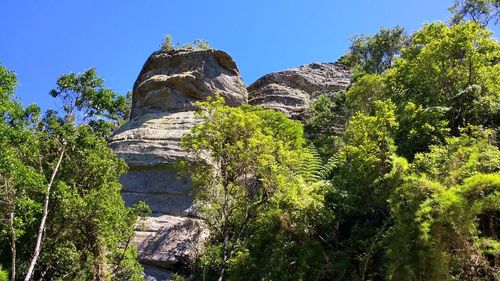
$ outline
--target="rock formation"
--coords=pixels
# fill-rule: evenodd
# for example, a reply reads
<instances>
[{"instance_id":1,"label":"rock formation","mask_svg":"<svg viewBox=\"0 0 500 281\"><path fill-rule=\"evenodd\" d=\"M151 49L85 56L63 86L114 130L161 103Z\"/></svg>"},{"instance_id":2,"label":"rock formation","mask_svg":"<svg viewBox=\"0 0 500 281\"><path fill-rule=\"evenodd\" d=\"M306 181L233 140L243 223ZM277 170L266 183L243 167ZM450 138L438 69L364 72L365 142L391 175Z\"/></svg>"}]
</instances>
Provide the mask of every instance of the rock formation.
<instances>
[{"instance_id":1,"label":"rock formation","mask_svg":"<svg viewBox=\"0 0 500 281\"><path fill-rule=\"evenodd\" d=\"M123 158L129 166L129 171L121 179L123 187L122 197L129 206L141 201L148 203L152 210L151 216L143 219L137 225L135 241L138 245L140 262L145 265L145 274L149 280L168 280L169 272L162 269L180 270L193 261L201 244L208 234L201 226L202 222L196 218L192 206L189 182L178 177L172 165L178 160L190 158L181 147L180 142L182 135L191 129L197 122L194 116L195 102L204 100L218 91L229 105L236 106L247 102L247 92L241 79L236 64L226 52L215 50L189 50L182 49L166 52L160 51L152 54L145 63L133 87L132 111L130 120L110 138L109 145L119 157Z\"/></svg>"},{"instance_id":2,"label":"rock formation","mask_svg":"<svg viewBox=\"0 0 500 281\"><path fill-rule=\"evenodd\" d=\"M257 80L247 88L249 95L249 103L255 105L260 105L265 108L272 109L283 112L292 119L301 120L307 118L311 100L321 94L332 94L344 90L349 86L351 78L350 70L345 66L335 63L313 63L295 68L265 75Z\"/></svg>"},{"instance_id":3,"label":"rock formation","mask_svg":"<svg viewBox=\"0 0 500 281\"><path fill-rule=\"evenodd\" d=\"M160 51L153 53L145 63L133 87L132 111L130 120L119 129L109 140L109 145L117 155L123 158L129 166L129 170L121 179L123 186L122 197L129 206L141 201L147 202L152 210L152 214L137 223L135 242L138 244L140 262L144 265L147 279L152 281L169 280L172 271L182 271L195 259L204 240L208 237L208 233L203 227L203 222L196 217L196 213L193 209L189 181L178 177L173 165L176 161L191 158L180 146L181 137L198 122L194 116L195 102L204 100L218 92L229 105L236 106L246 103L248 99L251 104L280 111L295 119L302 120L307 116L311 100L322 93L332 94L345 89L350 84L350 71L343 66L333 63L315 63L296 68L266 75L259 79L248 88L248 94L235 63L227 53L217 50L192 50L180 49L166 52Z\"/></svg>"}]
</instances>

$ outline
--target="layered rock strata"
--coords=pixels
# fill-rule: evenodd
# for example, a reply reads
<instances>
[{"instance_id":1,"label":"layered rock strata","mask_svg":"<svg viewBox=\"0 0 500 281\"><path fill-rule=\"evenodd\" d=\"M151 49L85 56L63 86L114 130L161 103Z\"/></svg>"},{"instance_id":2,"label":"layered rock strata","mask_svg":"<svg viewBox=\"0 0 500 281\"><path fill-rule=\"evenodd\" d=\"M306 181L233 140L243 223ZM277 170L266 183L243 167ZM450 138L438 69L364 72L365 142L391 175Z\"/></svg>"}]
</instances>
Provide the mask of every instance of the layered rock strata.
<instances>
[{"instance_id":1,"label":"layered rock strata","mask_svg":"<svg viewBox=\"0 0 500 281\"><path fill-rule=\"evenodd\" d=\"M155 52L146 61L133 87L132 111L130 120L119 129L109 140L109 145L119 157L123 158L129 166L129 171L121 179L123 187L122 196L127 205L132 205L140 201L146 202L152 209L152 215L142 219L137 225L135 241L138 246L140 260L145 266L145 274L148 280L168 280L170 273L164 269L172 271L182 270L194 260L201 245L208 235L207 231L203 229L201 220L197 219L193 209L189 182L177 176L174 165L178 160L190 158L180 145L181 137L197 123L194 114L195 102L204 100L218 92L229 105L237 106L247 102L247 92L235 63L227 53L217 50L187 50L181 49L168 52Z\"/></svg>"},{"instance_id":2,"label":"layered rock strata","mask_svg":"<svg viewBox=\"0 0 500 281\"><path fill-rule=\"evenodd\" d=\"M265 75L257 80L247 88L249 95L249 103L255 105L260 105L265 108L272 109L285 113L288 117L298 120L302 120L306 118L310 108L310 104L312 100L321 94L333 94L346 89L350 85L351 79L351 74L349 68L337 63L313 63L295 68L269 74Z\"/></svg>"},{"instance_id":3,"label":"layered rock strata","mask_svg":"<svg viewBox=\"0 0 500 281\"><path fill-rule=\"evenodd\" d=\"M224 98L227 104L237 106L247 102L267 108L283 112L293 119L302 120L307 117L311 102L320 94L334 94L347 88L351 79L349 69L336 63L315 63L266 75L256 81L246 89L235 63L227 53L217 50L191 50L181 49L168 52L155 52L147 59L133 87L133 93L131 117L109 140L109 145L119 157L123 158L129 166L129 170L121 179L123 187L122 196L128 206L141 201L147 202L153 213L137 222L135 242L138 246L140 262L144 265L145 279L152 281L169 280L172 272L181 272L194 261L208 235L202 221L196 217L188 180L178 177L174 164L179 160L189 160L190 156L181 148L181 138L198 122L194 113L196 102L205 100L217 92Z\"/></svg>"}]
</instances>

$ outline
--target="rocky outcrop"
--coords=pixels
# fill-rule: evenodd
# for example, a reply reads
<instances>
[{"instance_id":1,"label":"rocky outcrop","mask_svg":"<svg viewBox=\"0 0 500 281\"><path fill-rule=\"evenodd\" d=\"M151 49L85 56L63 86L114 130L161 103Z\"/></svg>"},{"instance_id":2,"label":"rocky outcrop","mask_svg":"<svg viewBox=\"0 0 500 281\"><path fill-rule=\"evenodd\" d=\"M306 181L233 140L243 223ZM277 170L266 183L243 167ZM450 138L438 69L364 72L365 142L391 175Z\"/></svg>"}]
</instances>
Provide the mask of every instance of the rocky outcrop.
<instances>
[{"instance_id":1,"label":"rocky outcrop","mask_svg":"<svg viewBox=\"0 0 500 281\"><path fill-rule=\"evenodd\" d=\"M240 77L236 64L227 53L217 50L202 50L181 49L168 52L159 51L152 54L145 63L133 87L133 101L131 115L131 119L150 113L179 112L195 110L194 102L203 100L217 92L221 94L229 105L236 106L247 102L247 93L243 82Z\"/></svg>"},{"instance_id":2,"label":"rocky outcrop","mask_svg":"<svg viewBox=\"0 0 500 281\"><path fill-rule=\"evenodd\" d=\"M190 156L181 148L181 137L198 122L194 113L196 102L204 100L218 92L229 105L236 106L246 103L249 97L249 103L286 113L289 117L300 120L307 116L311 101L321 93L333 94L346 88L350 82L350 72L346 67L333 63L316 63L263 76L250 86L247 91L241 79L236 64L227 53L217 50L193 50L182 49L166 52L160 51L152 54L145 63L133 87L132 111L130 120L119 129L109 140L109 145L119 157L123 158L129 166L129 171L121 178L123 199L129 206L141 201L148 203L153 213L137 222L134 242L138 245L139 257L144 267L145 278L152 281L169 280L172 272L182 272L196 257L208 235L202 221L196 217L188 180L178 177L174 164L179 160L190 160Z\"/></svg>"},{"instance_id":3,"label":"rocky outcrop","mask_svg":"<svg viewBox=\"0 0 500 281\"><path fill-rule=\"evenodd\" d=\"M130 204L143 200L152 207L153 213L173 215L189 215L190 206L189 197L189 183L178 179L172 165L178 160L188 158L180 143L182 136L192 128L197 122L194 116L195 102L202 101L218 92L229 104L235 106L246 103L248 95L235 63L227 53L217 50L191 50L181 49L168 52L155 52L147 60L134 85L133 92L131 119L110 138L109 145L119 157L123 158L129 166L129 171L122 179L124 200Z\"/></svg>"},{"instance_id":4,"label":"rocky outcrop","mask_svg":"<svg viewBox=\"0 0 500 281\"><path fill-rule=\"evenodd\" d=\"M129 166L129 171L121 178L123 199L129 206L141 201L148 203L152 210L152 215L141 220L137 225L135 241L138 246L140 260L145 266L145 274L148 280L168 280L170 271L181 270L193 261L200 246L208 235L197 218L192 206L192 198L190 194L190 185L188 181L178 177L173 165L178 160L190 158L180 145L181 137L198 122L194 116L195 102L202 101L218 92L225 99L227 104L237 106L247 102L247 92L235 63L227 53L217 50L189 50L182 49L166 52L155 52L146 61L134 85L131 118L109 139L109 145L117 155L125 160Z\"/></svg>"},{"instance_id":5,"label":"rocky outcrop","mask_svg":"<svg viewBox=\"0 0 500 281\"><path fill-rule=\"evenodd\" d=\"M314 63L295 68L265 75L257 80L247 88L249 95L249 103L255 105L260 105L265 108L272 109L283 112L291 118L298 120L302 120L307 117L311 101L320 94L333 94L347 88L351 81L351 77L350 70L345 66L335 63Z\"/></svg>"}]
</instances>

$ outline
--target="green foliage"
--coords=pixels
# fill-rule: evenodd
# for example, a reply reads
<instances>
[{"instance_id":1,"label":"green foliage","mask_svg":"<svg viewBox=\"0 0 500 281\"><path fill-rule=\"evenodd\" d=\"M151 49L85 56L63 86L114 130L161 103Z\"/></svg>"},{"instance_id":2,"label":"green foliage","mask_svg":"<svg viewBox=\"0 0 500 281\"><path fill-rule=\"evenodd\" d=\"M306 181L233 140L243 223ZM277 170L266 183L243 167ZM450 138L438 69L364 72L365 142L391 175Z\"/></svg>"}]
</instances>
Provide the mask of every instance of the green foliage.
<instances>
[{"instance_id":1,"label":"green foliage","mask_svg":"<svg viewBox=\"0 0 500 281\"><path fill-rule=\"evenodd\" d=\"M320 235L323 239L324 255L328 256L329 263L324 266L330 273L325 276L334 280L343 280L347 279L364 280L372 278L381 278L383 274L383 261L380 257L380 252L384 247L388 233L390 220L387 210L387 200L392 192L400 183L407 167L406 161L394 155L395 149L391 136L392 132L398 128L394 111L396 106L389 101L375 101L373 116L358 112L349 121L343 136L343 144L333 156L335 160L330 179L331 185L325 196L325 204L336 219L331 221L325 220L321 222Z\"/></svg>"},{"instance_id":2,"label":"green foliage","mask_svg":"<svg viewBox=\"0 0 500 281\"><path fill-rule=\"evenodd\" d=\"M416 153L426 151L430 145L439 144L444 143L445 138L449 135L450 131L448 127L448 123L444 117L448 110L449 109L437 106L424 109L421 105L417 105L412 102L408 102L404 108L402 108L398 115L398 121L400 125L394 137L395 141L398 145L397 153L411 160Z\"/></svg>"},{"instance_id":3,"label":"green foliage","mask_svg":"<svg viewBox=\"0 0 500 281\"><path fill-rule=\"evenodd\" d=\"M499 125L500 115L500 98L498 89L500 77L500 71L498 61L500 54L500 46L498 42L491 38L491 32L476 24L471 22L450 27L440 23L427 24L424 28L413 35L410 45L387 73L387 83L392 90L389 94L394 101L404 105L408 102L412 102L425 108L438 106L449 108L446 115L448 123L452 132L457 135L460 129L470 124L490 126L494 127Z\"/></svg>"},{"instance_id":4,"label":"green foliage","mask_svg":"<svg viewBox=\"0 0 500 281\"><path fill-rule=\"evenodd\" d=\"M500 54L500 45L491 36L491 32L477 24L470 22L449 27L441 23L427 24L424 28L412 35L411 39L403 50L401 56L395 60L392 67L382 74L365 75L357 80L347 92L345 106L351 115L357 112L372 113L374 101L389 98L398 105L396 112L397 120L400 125L394 136L399 153L411 160L415 153L425 151L433 144L441 144L449 134L459 135L461 129L469 125L480 125L491 128L497 128L500 124L500 102L499 89L500 73L498 61Z\"/></svg>"},{"instance_id":5,"label":"green foliage","mask_svg":"<svg viewBox=\"0 0 500 281\"><path fill-rule=\"evenodd\" d=\"M161 45L161 50L164 51L168 52L173 50L174 48L172 40L172 36L170 35L165 35L165 36Z\"/></svg>"},{"instance_id":6,"label":"green foliage","mask_svg":"<svg viewBox=\"0 0 500 281\"><path fill-rule=\"evenodd\" d=\"M8 276L9 278L8 272L4 270L0 267L0 281L7 281L9 280Z\"/></svg>"},{"instance_id":7,"label":"green foliage","mask_svg":"<svg viewBox=\"0 0 500 281\"><path fill-rule=\"evenodd\" d=\"M16 76L14 72L10 71L6 68L2 66L1 68L0 66L0 95L1 95L3 99L6 95L13 94L14 90L15 85L16 87L17 81Z\"/></svg>"},{"instance_id":8,"label":"green foliage","mask_svg":"<svg viewBox=\"0 0 500 281\"><path fill-rule=\"evenodd\" d=\"M315 146L311 144L306 149L308 153L304 154L300 162L298 163L297 168L298 172L306 182L310 182L312 183L322 181L327 179L336 165L337 159L333 157L329 158L325 164Z\"/></svg>"},{"instance_id":9,"label":"green foliage","mask_svg":"<svg viewBox=\"0 0 500 281\"><path fill-rule=\"evenodd\" d=\"M177 42L176 44L173 43L171 35L165 35L165 36L161 45L160 46L160 50L166 52L170 52L181 49L194 50L207 50L211 49L207 40L203 39L197 39L192 42L194 43L187 43L181 46L181 44Z\"/></svg>"},{"instance_id":10,"label":"green foliage","mask_svg":"<svg viewBox=\"0 0 500 281\"><path fill-rule=\"evenodd\" d=\"M98 76L94 68L92 68L80 74L76 74L72 73L60 76L57 81L57 88L50 91L51 96L61 99L65 121L70 123L75 122L78 124L86 124L97 133L103 135L109 135L112 129L116 129L117 125L126 117L128 108L127 105L127 98L119 95L110 89L104 88L104 80Z\"/></svg>"},{"instance_id":11,"label":"green foliage","mask_svg":"<svg viewBox=\"0 0 500 281\"><path fill-rule=\"evenodd\" d=\"M53 192L53 207L51 212L58 215L51 218L49 222L51 226L47 234L46 246L54 251L63 253L70 250L93 258L81 264L81 255L77 254L67 267L70 271L63 274L70 276L89 267L88 262L109 264L112 269L119 261L126 265L130 260L120 261L120 257L134 261L135 256L130 253L134 248L124 249L128 252L123 254L119 246L123 246L133 235L132 227L137 217L133 210L125 208L120 192L121 186L118 181L120 175L125 172L126 166L123 160L117 158L107 146L106 141L102 138L96 137L88 127L77 127L73 137L68 141L68 146L74 148L67 151L58 179L58 183ZM47 255L42 256L42 265L51 268L56 268L53 264L62 262L52 252ZM63 244L57 241L66 241ZM61 274L56 271L54 275Z\"/></svg>"},{"instance_id":12,"label":"green foliage","mask_svg":"<svg viewBox=\"0 0 500 281\"><path fill-rule=\"evenodd\" d=\"M471 130L470 134L446 139L446 145L433 146L430 152L416 155L415 160L411 166L410 175L391 197L391 212L396 221L388 253L390 260L388 273L392 280L447 280L451 278L462 280L494 280L497 263L490 264L488 257L498 257L498 230L495 226L499 210L500 178L498 172L500 168L500 152L497 147L489 144L490 136L479 130Z\"/></svg>"},{"instance_id":13,"label":"green foliage","mask_svg":"<svg viewBox=\"0 0 500 281\"><path fill-rule=\"evenodd\" d=\"M330 153L338 148L341 144L341 136L346 121L348 117L348 113L346 112L345 103L346 96L345 92L339 92L332 96L324 94L318 96L313 102L310 114L307 120L305 120L304 127L306 133L318 150L318 152L324 159L328 158Z\"/></svg>"},{"instance_id":14,"label":"green foliage","mask_svg":"<svg viewBox=\"0 0 500 281\"><path fill-rule=\"evenodd\" d=\"M141 268L136 259L138 253L129 242L133 234L133 227L139 210L126 208L120 194L121 188L118 179L126 170L126 164L108 149L105 137L108 126L95 126L99 124L115 124L121 115L122 99L109 90L103 88L102 82L93 69L79 75L71 74L61 76L58 81L58 88L50 93L63 101L64 112L60 115L50 109L42 118L36 106L23 107L14 100L13 92L16 78L0 66L2 77L2 94L0 98L0 192L2 196L0 218L0 265L11 265L12 245L17 245L16 271L18 278L23 278L32 256L41 214L44 197L48 189L47 184L62 150L64 150L61 166L55 175L53 186L50 191L50 201L40 256L36 264L35 277L44 274L44 279L83 280L98 278L115 278L123 280L141 280Z\"/></svg>"},{"instance_id":15,"label":"green foliage","mask_svg":"<svg viewBox=\"0 0 500 281\"><path fill-rule=\"evenodd\" d=\"M352 43L348 53L340 58L340 62L354 68L354 79L365 74L379 74L391 67L394 60L399 56L407 41L408 37L404 29L400 27L396 27L391 29L383 28L373 36L359 35L354 36L350 39Z\"/></svg>"},{"instance_id":16,"label":"green foliage","mask_svg":"<svg viewBox=\"0 0 500 281\"><path fill-rule=\"evenodd\" d=\"M368 238L359 235L360 230L367 233L380 233L389 239L381 239L374 251L364 247L358 256L360 266L367 255L386 249L385 258L373 258L372 263L386 266L386 276L391 280L447 280L452 278L461 280L492 279L498 264L489 262L498 258L495 223L498 212L498 199L492 174L500 169L497 147L493 145L495 132L484 127L496 129L499 125L498 66L499 45L487 30L472 22L449 27L438 23L427 25L412 36L411 40L391 68L382 74L363 75L347 92L346 107L353 116L348 125L344 139L345 146L339 150L337 169L333 171L332 184L341 190L329 194L329 205L346 213L342 217L351 224L348 237L340 240L348 245L346 251L351 251ZM383 123L365 115L377 112L377 104L388 97L399 105L393 108L393 120L398 125L380 135L387 139L394 139L395 143L368 142L376 132L385 131L374 124ZM356 206L363 206L383 213L389 206L391 211L389 220L359 210ZM406 164L394 162L394 151L412 161L409 171L402 173ZM465 189L478 191L483 197L474 199L464 193ZM400 175L389 182L385 175ZM399 173L389 172L399 165ZM374 266L369 272L377 274ZM384 204L390 197L390 206ZM363 271L359 269L359 275L363 278ZM461 137L449 137L451 133ZM376 241L366 245L377 245Z\"/></svg>"},{"instance_id":17,"label":"green foliage","mask_svg":"<svg viewBox=\"0 0 500 281\"><path fill-rule=\"evenodd\" d=\"M39 199L44 186L44 175L35 166L40 156L39 148L41 144L38 138L32 132L33 121L38 120L39 109L34 106L23 108L21 104L15 101L14 88L17 83L15 74L0 66L1 91L0 96L0 223L0 265L11 265L11 252L12 240L22 240L23 236L33 234L34 224L38 219L41 208ZM23 252L21 247L17 252Z\"/></svg>"},{"instance_id":18,"label":"green foliage","mask_svg":"<svg viewBox=\"0 0 500 281\"><path fill-rule=\"evenodd\" d=\"M346 94L346 105L347 109L352 116L357 112L367 113L368 114L373 112L374 108L374 102L382 98L386 90L385 80L383 76L374 74L367 74L358 79L348 90Z\"/></svg>"},{"instance_id":19,"label":"green foliage","mask_svg":"<svg viewBox=\"0 0 500 281\"><path fill-rule=\"evenodd\" d=\"M271 278L281 280L302 276L314 270L306 261L315 254L312 249L302 249L304 244L317 245L312 238L314 222L329 213L322 211L322 194L326 183L315 180L320 174L304 167L303 160L314 158L304 147L302 124L290 120L281 113L250 106L234 108L225 105L221 97L198 104L201 109L198 115L204 122L194 127L183 139L184 148L196 155L198 161L192 175L194 186L195 203L210 229L211 240L200 260L200 271L207 276L226 278L231 280ZM290 263L297 265L285 275L278 268L285 270ZM298 257L291 253L301 252L304 256ZM310 165L319 170L316 162ZM261 258L265 252L268 259Z\"/></svg>"},{"instance_id":20,"label":"green foliage","mask_svg":"<svg viewBox=\"0 0 500 281\"><path fill-rule=\"evenodd\" d=\"M492 20L495 25L500 18L500 0L455 0L453 5L448 10L453 14L451 20L451 24L458 24L463 22L469 20L473 21L486 27Z\"/></svg>"},{"instance_id":21,"label":"green foliage","mask_svg":"<svg viewBox=\"0 0 500 281\"><path fill-rule=\"evenodd\" d=\"M344 136L344 145L336 155L339 163L332 180L335 186L346 189L356 197L363 201L364 205L368 210L371 204L375 204L381 200L375 200L371 195L374 191L379 193L379 188L376 187L381 179L381 175L388 173L392 169L391 158L395 149L390 133L398 127L394 111L395 105L388 101L385 102L375 101L375 116L369 116L358 112L348 123ZM351 177L354 173L357 177Z\"/></svg>"}]
</instances>

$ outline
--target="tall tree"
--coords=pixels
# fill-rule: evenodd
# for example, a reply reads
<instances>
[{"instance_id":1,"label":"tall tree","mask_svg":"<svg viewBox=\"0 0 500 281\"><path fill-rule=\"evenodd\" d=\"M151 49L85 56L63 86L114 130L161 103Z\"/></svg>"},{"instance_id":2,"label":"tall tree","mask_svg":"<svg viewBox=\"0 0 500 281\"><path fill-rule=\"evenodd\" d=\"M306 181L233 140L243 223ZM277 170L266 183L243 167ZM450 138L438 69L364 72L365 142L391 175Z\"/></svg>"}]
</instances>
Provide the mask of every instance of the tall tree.
<instances>
[{"instance_id":1,"label":"tall tree","mask_svg":"<svg viewBox=\"0 0 500 281\"><path fill-rule=\"evenodd\" d=\"M453 5L448 10L453 14L451 20L451 24L458 24L468 20L470 20L482 25L482 26L486 26L490 23L497 24L500 19L500 0L455 0Z\"/></svg>"},{"instance_id":2,"label":"tall tree","mask_svg":"<svg viewBox=\"0 0 500 281\"><path fill-rule=\"evenodd\" d=\"M137 262L135 249L129 242L133 234L133 228L139 209L126 208L120 194L119 176L125 172L127 166L107 146L104 136L120 121L123 112L120 108L123 98L103 88L102 79L96 75L93 69L81 74L71 74L63 76L58 80L58 89L52 91L53 96L62 98L63 109L61 113L49 109L43 118L39 118L39 109L34 106L24 108L14 101L12 75L7 72L3 72L7 78L2 80L2 93L0 104L0 192L4 195L2 202L2 219L7 217L9 238L0 230L0 252L5 253L5 238L9 239L12 256L11 263L13 279L18 272L26 272L25 279L91 279L102 280L113 278L128 280L139 280L141 268ZM0 255L0 262L5 263L4 255ZM146 209L141 205L140 210Z\"/></svg>"},{"instance_id":3,"label":"tall tree","mask_svg":"<svg viewBox=\"0 0 500 281\"><path fill-rule=\"evenodd\" d=\"M222 280L243 278L248 275L239 276L238 272L244 272L252 258L244 258L250 250L248 247L255 244L249 242L252 232L257 231L254 227L267 214L276 214L280 205L284 204L302 193L307 194L296 173L302 156L308 153L303 148L303 134L301 124L288 119L281 113L248 106L240 108L227 107L221 98L199 104L201 109L198 115L203 122L196 126L183 139L183 146L196 156L192 178L194 185L195 203L211 232L212 239L202 259L203 266L216 272L217 279Z\"/></svg>"},{"instance_id":4,"label":"tall tree","mask_svg":"<svg viewBox=\"0 0 500 281\"><path fill-rule=\"evenodd\" d=\"M414 34L399 58L394 62L393 66L381 75L373 74L360 77L346 93L346 108L353 112L372 112L374 100L390 98L399 106L396 112L400 126L395 136L395 140L400 154L410 159L418 152L426 151L430 145L442 143L449 133L459 136L461 128L471 125L483 125L490 128L499 127L500 114L499 77L500 70L499 57L500 44L492 38L492 33L473 21L451 26L441 23L428 24Z\"/></svg>"},{"instance_id":5,"label":"tall tree","mask_svg":"<svg viewBox=\"0 0 500 281\"><path fill-rule=\"evenodd\" d=\"M50 91L50 95L60 100L65 122L75 124L76 126L83 125L89 126L97 133L101 135L107 135L121 123L127 117L130 105L129 102L130 96L120 96L112 90L104 87L104 79L98 76L95 69L92 68L80 74L70 73L59 77L57 81L57 88Z\"/></svg>"},{"instance_id":6,"label":"tall tree","mask_svg":"<svg viewBox=\"0 0 500 281\"><path fill-rule=\"evenodd\" d=\"M391 67L394 61L400 54L408 39L408 37L404 29L400 27L395 27L390 29L386 28L382 28L379 32L372 36L362 35L356 35L351 38L352 43L347 54L341 57L339 61L342 63L354 68L354 79L367 73L379 74Z\"/></svg>"},{"instance_id":7,"label":"tall tree","mask_svg":"<svg viewBox=\"0 0 500 281\"><path fill-rule=\"evenodd\" d=\"M500 63L499 65L500 44L491 37L492 33L483 27L472 22L449 27L441 23L427 25L412 36L412 42L395 65L388 73L388 83L391 97L400 104L412 102L425 108L440 106L448 109L445 115L452 133L458 135L461 128L471 124L475 125L482 124L491 128L500 125L500 97L498 89L499 85Z\"/></svg>"},{"instance_id":8,"label":"tall tree","mask_svg":"<svg viewBox=\"0 0 500 281\"><path fill-rule=\"evenodd\" d=\"M407 164L405 160L396 156L394 142L391 136L398 126L395 113L396 105L389 101L375 101L373 114L369 114L358 112L348 121L343 138L344 145L334 154L336 162L330 178L332 187L325 196L325 204L334 214L336 219L323 227L324 231L321 235L333 246L330 253L333 267L335 272L332 276L334 280L367 280L381 278L383 274L383 261L381 257L390 225L387 200L392 192L399 184Z\"/></svg>"},{"instance_id":9,"label":"tall tree","mask_svg":"<svg viewBox=\"0 0 500 281\"><path fill-rule=\"evenodd\" d=\"M25 129L37 118L39 110L35 105L24 109L21 104L15 101L14 88L17 82L15 74L0 65L0 188L0 205L1 213L0 222L6 222L7 227L8 239L10 246L10 266L11 280L16 280L18 253L17 246L18 236L28 229L29 222L34 219L32 212L38 210L37 206L33 206L35 190L43 185L42 175L30 166L38 155L36 151L38 147L38 142L31 131Z\"/></svg>"}]
</instances>

